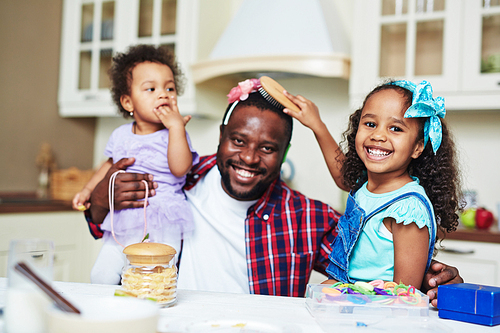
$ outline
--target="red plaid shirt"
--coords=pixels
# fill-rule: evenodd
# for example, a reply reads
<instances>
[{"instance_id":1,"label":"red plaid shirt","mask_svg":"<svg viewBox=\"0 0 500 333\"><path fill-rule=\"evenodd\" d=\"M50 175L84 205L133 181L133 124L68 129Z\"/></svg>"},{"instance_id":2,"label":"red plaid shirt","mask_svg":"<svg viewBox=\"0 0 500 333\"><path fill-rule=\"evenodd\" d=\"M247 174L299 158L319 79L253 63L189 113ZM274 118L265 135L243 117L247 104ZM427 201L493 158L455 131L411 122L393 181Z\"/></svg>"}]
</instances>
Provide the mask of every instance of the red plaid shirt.
<instances>
[{"instance_id":1,"label":"red plaid shirt","mask_svg":"<svg viewBox=\"0 0 500 333\"><path fill-rule=\"evenodd\" d=\"M336 235L335 228L340 214L327 205L319 201L310 199L296 191L292 190L278 178L270 186L256 204L249 208L247 217L245 221L245 238L248 276L250 293L270 295L289 296L304 296L307 282L313 269L324 273L329 263L328 255L332 251L330 246ZM188 191L216 165L216 155L202 157L199 163L193 167L189 174L184 190ZM96 226L86 217L94 237L100 236L92 231Z\"/></svg>"}]
</instances>

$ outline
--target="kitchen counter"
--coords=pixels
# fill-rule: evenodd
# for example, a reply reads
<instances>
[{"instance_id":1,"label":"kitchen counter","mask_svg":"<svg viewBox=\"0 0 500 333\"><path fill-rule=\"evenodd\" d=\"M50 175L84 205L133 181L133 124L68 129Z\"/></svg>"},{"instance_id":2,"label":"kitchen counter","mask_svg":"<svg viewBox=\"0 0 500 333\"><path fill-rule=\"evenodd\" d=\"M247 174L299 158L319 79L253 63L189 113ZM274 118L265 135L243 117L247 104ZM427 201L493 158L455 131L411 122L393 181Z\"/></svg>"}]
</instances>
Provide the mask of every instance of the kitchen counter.
<instances>
[{"instance_id":1,"label":"kitchen counter","mask_svg":"<svg viewBox=\"0 0 500 333\"><path fill-rule=\"evenodd\" d=\"M173 307L160 309L160 319L158 323L158 332L186 332L190 325L207 323L207 330L213 331L214 323L225 323L266 324L266 331L273 332L298 332L317 333L324 332L311 314L307 310L304 298L221 293L184 290L178 290L178 301ZM366 333L384 331L400 332L404 329L406 333L427 331L447 333L452 332L492 332L495 328L456 321L439 319L436 309L432 308L429 317L422 317L417 321L408 317L388 318L383 318L372 327L362 327L361 330ZM119 286L105 285L96 285L81 283L54 282L53 287L66 297L70 299L82 295L103 299L113 296L115 290ZM350 332L356 328L353 322L346 323L339 321L338 325L328 327L328 331L335 332ZM7 278L0 278L0 308L4 306ZM0 321L0 332L2 332L3 325ZM269 327L276 328L269 331ZM230 332L236 332L233 328Z\"/></svg>"},{"instance_id":2,"label":"kitchen counter","mask_svg":"<svg viewBox=\"0 0 500 333\"><path fill-rule=\"evenodd\" d=\"M71 202L65 201L46 199L41 199L37 198L35 193L0 193L0 213L20 213L43 212L51 212L68 211L72 210Z\"/></svg>"},{"instance_id":3,"label":"kitchen counter","mask_svg":"<svg viewBox=\"0 0 500 333\"><path fill-rule=\"evenodd\" d=\"M480 242L495 243L500 244L500 232L497 228L489 230L465 229L461 228L452 233L446 235L445 239L456 240L471 241Z\"/></svg>"}]
</instances>

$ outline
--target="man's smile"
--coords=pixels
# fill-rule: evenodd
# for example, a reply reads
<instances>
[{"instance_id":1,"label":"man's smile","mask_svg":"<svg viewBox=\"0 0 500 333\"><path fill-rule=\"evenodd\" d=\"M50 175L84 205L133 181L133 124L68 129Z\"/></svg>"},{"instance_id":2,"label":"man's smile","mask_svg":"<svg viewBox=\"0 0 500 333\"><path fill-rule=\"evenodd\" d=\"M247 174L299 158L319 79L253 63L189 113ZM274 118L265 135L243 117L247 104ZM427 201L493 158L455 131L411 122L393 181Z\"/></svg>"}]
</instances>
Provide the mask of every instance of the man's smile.
<instances>
[{"instance_id":1,"label":"man's smile","mask_svg":"<svg viewBox=\"0 0 500 333\"><path fill-rule=\"evenodd\" d=\"M249 181L259 175L265 175L267 170L264 168L249 168L248 166L233 160L229 160L228 162L227 160L227 166L233 169L237 175L239 179L245 181Z\"/></svg>"},{"instance_id":2,"label":"man's smile","mask_svg":"<svg viewBox=\"0 0 500 333\"><path fill-rule=\"evenodd\" d=\"M247 170L241 169L237 167L233 166L233 167L237 174L241 176L241 177L248 178L253 178L255 175L256 174Z\"/></svg>"}]
</instances>

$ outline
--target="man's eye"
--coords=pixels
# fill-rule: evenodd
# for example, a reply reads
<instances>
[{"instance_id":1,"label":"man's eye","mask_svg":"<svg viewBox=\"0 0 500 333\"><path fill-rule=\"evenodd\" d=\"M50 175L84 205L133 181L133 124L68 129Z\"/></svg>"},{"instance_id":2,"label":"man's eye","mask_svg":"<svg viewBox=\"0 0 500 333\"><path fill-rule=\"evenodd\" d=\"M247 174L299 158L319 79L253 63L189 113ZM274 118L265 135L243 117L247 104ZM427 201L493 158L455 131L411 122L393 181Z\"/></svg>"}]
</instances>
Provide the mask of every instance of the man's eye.
<instances>
[{"instance_id":1,"label":"man's eye","mask_svg":"<svg viewBox=\"0 0 500 333\"><path fill-rule=\"evenodd\" d=\"M262 147L262 150L267 153L270 153L274 151L274 148L272 147L271 147L266 146Z\"/></svg>"},{"instance_id":2,"label":"man's eye","mask_svg":"<svg viewBox=\"0 0 500 333\"><path fill-rule=\"evenodd\" d=\"M233 140L236 145L242 145L243 143L243 141L239 139L235 139Z\"/></svg>"}]
</instances>

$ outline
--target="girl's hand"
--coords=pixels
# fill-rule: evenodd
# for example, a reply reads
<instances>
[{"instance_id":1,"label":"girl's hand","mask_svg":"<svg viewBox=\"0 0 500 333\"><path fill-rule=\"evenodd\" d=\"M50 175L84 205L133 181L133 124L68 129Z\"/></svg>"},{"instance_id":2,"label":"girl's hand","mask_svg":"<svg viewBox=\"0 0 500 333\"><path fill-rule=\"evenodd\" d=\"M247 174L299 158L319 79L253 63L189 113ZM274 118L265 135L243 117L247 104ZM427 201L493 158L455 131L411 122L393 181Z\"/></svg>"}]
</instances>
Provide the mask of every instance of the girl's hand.
<instances>
[{"instance_id":1,"label":"girl's hand","mask_svg":"<svg viewBox=\"0 0 500 333\"><path fill-rule=\"evenodd\" d=\"M168 106L162 106L157 108L153 110L153 113L160 119L163 124L167 129L178 128L182 128L183 131L185 126L188 123L192 116L184 116L186 117L181 116L177 106L177 102L175 98L171 99L170 98L170 102Z\"/></svg>"},{"instance_id":2,"label":"girl's hand","mask_svg":"<svg viewBox=\"0 0 500 333\"><path fill-rule=\"evenodd\" d=\"M82 211L87 210L90 206L90 202L89 202L91 191L85 188L79 192L75 195L72 201L72 208L75 210Z\"/></svg>"},{"instance_id":3,"label":"girl's hand","mask_svg":"<svg viewBox=\"0 0 500 333\"><path fill-rule=\"evenodd\" d=\"M305 126L316 132L323 124L322 120L321 120L318 107L311 101L300 95L295 96L291 94L284 90L283 92L286 97L290 99L293 103L297 105L301 111L299 112L293 111L287 108L284 109L283 112L298 120Z\"/></svg>"}]
</instances>

